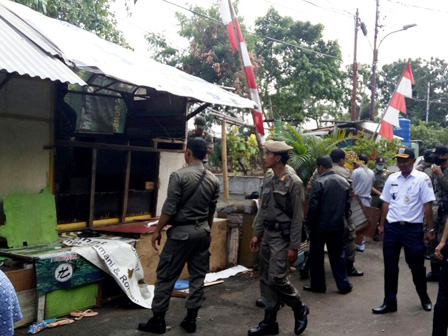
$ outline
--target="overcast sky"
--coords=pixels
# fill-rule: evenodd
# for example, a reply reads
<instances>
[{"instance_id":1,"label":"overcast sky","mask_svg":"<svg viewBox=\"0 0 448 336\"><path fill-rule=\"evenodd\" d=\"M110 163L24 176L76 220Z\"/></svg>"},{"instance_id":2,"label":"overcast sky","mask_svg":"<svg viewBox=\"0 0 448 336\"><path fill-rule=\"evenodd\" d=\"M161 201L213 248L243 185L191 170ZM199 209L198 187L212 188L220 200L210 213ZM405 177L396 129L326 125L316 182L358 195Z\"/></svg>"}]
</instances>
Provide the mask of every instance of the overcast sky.
<instances>
[{"instance_id":1,"label":"overcast sky","mask_svg":"<svg viewBox=\"0 0 448 336\"><path fill-rule=\"evenodd\" d=\"M324 40L337 40L341 47L343 60L345 64L353 63L354 43L354 14L359 7L360 19L366 24L368 32L367 38L359 30L358 37L358 62L372 64L376 0L239 0L239 16L244 18L246 25L252 29L256 18L264 15L271 5L283 16L291 16L294 20L309 21L314 24L320 23L325 26L324 35ZM414 28L389 35L382 42L379 48L379 66L403 59L420 57L427 59L434 56L448 61L448 49L445 36L448 31L448 0L380 0L380 26L377 44L389 33L399 29L408 24L418 24ZM117 0L115 6L120 29L125 32L126 38L136 51L145 52L148 46L143 38L146 31L164 33L173 44L179 47L185 45L177 37L177 21L174 16L176 10L189 16L193 14L163 0L138 0L136 5L132 7L132 17L127 17L123 10L122 0ZM220 0L168 0L183 7L187 7L191 4L207 7Z\"/></svg>"}]
</instances>

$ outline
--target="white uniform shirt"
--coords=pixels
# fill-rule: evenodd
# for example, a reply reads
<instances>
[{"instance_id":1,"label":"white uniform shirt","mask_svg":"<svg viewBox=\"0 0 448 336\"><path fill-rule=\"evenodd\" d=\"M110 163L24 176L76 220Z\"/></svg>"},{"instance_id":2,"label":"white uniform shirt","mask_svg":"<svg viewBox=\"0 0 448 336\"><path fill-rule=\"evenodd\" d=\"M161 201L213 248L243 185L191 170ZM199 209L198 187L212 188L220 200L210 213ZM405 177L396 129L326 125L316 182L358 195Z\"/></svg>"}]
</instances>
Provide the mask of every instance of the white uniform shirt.
<instances>
[{"instance_id":1,"label":"white uniform shirt","mask_svg":"<svg viewBox=\"0 0 448 336\"><path fill-rule=\"evenodd\" d=\"M389 223L393 222L404 221L412 223L423 223L424 211L424 204L435 200L432 184L430 178L424 173L413 169L407 178L404 178L401 172L392 173L387 180L380 198L389 204L389 210L386 218Z\"/></svg>"}]
</instances>

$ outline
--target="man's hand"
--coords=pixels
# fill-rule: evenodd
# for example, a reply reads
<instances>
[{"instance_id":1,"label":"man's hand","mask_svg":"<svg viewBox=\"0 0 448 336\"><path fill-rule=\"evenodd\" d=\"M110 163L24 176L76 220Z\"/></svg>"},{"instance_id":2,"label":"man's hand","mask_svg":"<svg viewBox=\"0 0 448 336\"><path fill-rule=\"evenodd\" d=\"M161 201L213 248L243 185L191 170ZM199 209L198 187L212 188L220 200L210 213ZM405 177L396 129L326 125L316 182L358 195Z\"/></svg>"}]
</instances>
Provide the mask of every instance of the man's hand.
<instances>
[{"instance_id":1,"label":"man's hand","mask_svg":"<svg viewBox=\"0 0 448 336\"><path fill-rule=\"evenodd\" d=\"M290 265L291 265L297 260L298 254L298 249L288 249L287 258Z\"/></svg>"},{"instance_id":2,"label":"man's hand","mask_svg":"<svg viewBox=\"0 0 448 336\"><path fill-rule=\"evenodd\" d=\"M442 252L446 245L447 244L441 243L439 243L437 247L435 249L435 255L438 259L442 260L443 259L443 255Z\"/></svg>"},{"instance_id":3,"label":"man's hand","mask_svg":"<svg viewBox=\"0 0 448 336\"><path fill-rule=\"evenodd\" d=\"M257 252L259 248L258 246L259 242L259 238L257 237L252 237L251 241L250 242L250 250L253 252Z\"/></svg>"},{"instance_id":4,"label":"man's hand","mask_svg":"<svg viewBox=\"0 0 448 336\"><path fill-rule=\"evenodd\" d=\"M442 171L440 166L434 166L432 169L433 173L438 176L442 175Z\"/></svg>"},{"instance_id":5,"label":"man's hand","mask_svg":"<svg viewBox=\"0 0 448 336\"><path fill-rule=\"evenodd\" d=\"M381 226L378 227L378 231L381 242L382 241L384 240L384 226L379 225Z\"/></svg>"},{"instance_id":6,"label":"man's hand","mask_svg":"<svg viewBox=\"0 0 448 336\"><path fill-rule=\"evenodd\" d=\"M434 232L427 232L425 236L426 241L430 244L432 244L435 238L435 236Z\"/></svg>"},{"instance_id":7,"label":"man's hand","mask_svg":"<svg viewBox=\"0 0 448 336\"><path fill-rule=\"evenodd\" d=\"M161 240L161 235L159 231L155 230L153 233L151 240L152 245L156 252L158 250L157 246L160 246Z\"/></svg>"}]
</instances>

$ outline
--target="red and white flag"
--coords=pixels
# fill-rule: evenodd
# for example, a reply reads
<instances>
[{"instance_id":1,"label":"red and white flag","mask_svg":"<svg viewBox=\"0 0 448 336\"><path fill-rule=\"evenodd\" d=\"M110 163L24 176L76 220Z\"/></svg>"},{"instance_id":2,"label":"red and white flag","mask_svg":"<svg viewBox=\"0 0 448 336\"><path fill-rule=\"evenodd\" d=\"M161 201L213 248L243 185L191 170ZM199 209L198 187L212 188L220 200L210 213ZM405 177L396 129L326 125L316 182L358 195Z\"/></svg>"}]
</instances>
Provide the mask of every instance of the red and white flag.
<instances>
[{"instance_id":1,"label":"red and white flag","mask_svg":"<svg viewBox=\"0 0 448 336\"><path fill-rule=\"evenodd\" d=\"M264 136L264 130L263 119L261 109L261 102L259 97L259 93L255 78L253 69L248 52L237 18L235 18L235 23L241 50L242 60L249 89L250 98L257 103L257 108L252 110L253 119L258 133ZM229 0L220 0L220 14L223 22L227 27L229 41L234 51L237 47L237 41L233 27L231 11L233 11L233 7Z\"/></svg>"},{"instance_id":2,"label":"red and white flag","mask_svg":"<svg viewBox=\"0 0 448 336\"><path fill-rule=\"evenodd\" d=\"M388 107L383 117L379 134L383 137L389 140L393 139L393 126L400 127L399 120L399 112L406 114L406 110L405 97L412 98L412 85L414 84L414 80L410 66L410 64L408 63L401 79L394 94L391 99Z\"/></svg>"}]
</instances>

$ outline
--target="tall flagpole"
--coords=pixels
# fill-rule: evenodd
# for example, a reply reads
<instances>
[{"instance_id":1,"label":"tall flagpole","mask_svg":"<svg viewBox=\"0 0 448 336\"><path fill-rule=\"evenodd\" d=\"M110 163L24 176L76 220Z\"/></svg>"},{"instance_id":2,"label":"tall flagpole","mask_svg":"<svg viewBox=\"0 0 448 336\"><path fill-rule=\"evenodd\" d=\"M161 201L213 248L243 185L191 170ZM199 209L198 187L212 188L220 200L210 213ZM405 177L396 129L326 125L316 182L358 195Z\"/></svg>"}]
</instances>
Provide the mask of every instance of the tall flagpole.
<instances>
[{"instance_id":1,"label":"tall flagpole","mask_svg":"<svg viewBox=\"0 0 448 336\"><path fill-rule=\"evenodd\" d=\"M371 138L372 139L374 139L383 120L385 115L394 96L402 79L407 68L410 63L410 59L408 59L408 62L404 68L402 72L402 74L398 82L395 87L393 94L390 97L387 107L383 113L381 118Z\"/></svg>"},{"instance_id":2,"label":"tall flagpole","mask_svg":"<svg viewBox=\"0 0 448 336\"><path fill-rule=\"evenodd\" d=\"M245 69L244 59L241 48L241 42L234 10L231 0L228 0L229 7L232 21L232 24L237 42L237 46L242 68L244 75L248 94L251 99L257 102L259 111L262 111L261 100L260 102L259 97L254 97L250 90L249 83ZM263 145L264 139L262 135L258 131L256 126L255 128L255 132L258 146L261 152ZM256 122L255 118L254 113L259 113L252 110L252 114L254 119L254 123ZM221 1L227 1L223 0Z\"/></svg>"}]
</instances>

